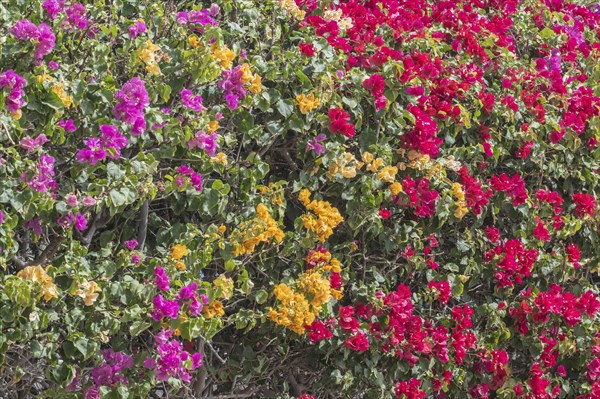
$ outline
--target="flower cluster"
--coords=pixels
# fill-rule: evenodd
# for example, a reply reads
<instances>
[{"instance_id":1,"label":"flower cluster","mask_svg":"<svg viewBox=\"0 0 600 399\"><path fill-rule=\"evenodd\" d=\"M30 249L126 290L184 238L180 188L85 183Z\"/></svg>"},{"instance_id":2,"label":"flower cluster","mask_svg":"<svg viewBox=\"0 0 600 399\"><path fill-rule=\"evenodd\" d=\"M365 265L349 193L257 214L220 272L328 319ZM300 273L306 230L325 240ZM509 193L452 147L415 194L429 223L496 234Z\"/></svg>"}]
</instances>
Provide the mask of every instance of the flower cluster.
<instances>
[{"instance_id":1,"label":"flower cluster","mask_svg":"<svg viewBox=\"0 0 600 399\"><path fill-rule=\"evenodd\" d=\"M85 162L93 165L107 158L118 159L121 154L121 150L125 148L128 144L128 139L118 130L116 126L110 125L101 125L99 130L103 133L101 138L95 138L91 137L84 140L86 148L78 151L75 158L80 162Z\"/></svg>"},{"instance_id":2,"label":"flower cluster","mask_svg":"<svg viewBox=\"0 0 600 399\"><path fill-rule=\"evenodd\" d=\"M326 328L324 324L315 319L322 310L322 306L334 298L339 300L342 296L342 285L340 261L332 257L331 253L321 246L316 250L310 250L305 259L306 271L300 274L292 286L282 283L277 286L273 292L278 302L277 308L269 308L269 318L276 324L287 328L299 334L303 334L308 329L308 335L313 343L331 337L331 331Z\"/></svg>"},{"instance_id":3,"label":"flower cluster","mask_svg":"<svg viewBox=\"0 0 600 399\"><path fill-rule=\"evenodd\" d=\"M181 104L185 107L190 109L198 113L206 109L202 104L202 97L198 95L199 96L194 96L192 91L188 89L183 88L181 92Z\"/></svg>"},{"instance_id":4,"label":"flower cluster","mask_svg":"<svg viewBox=\"0 0 600 399\"><path fill-rule=\"evenodd\" d=\"M307 210L315 214L313 215L302 215L303 224L305 228L315 233L319 241L324 242L333 234L333 229L345 220L344 219L336 208L326 201L310 200L311 191L302 188L298 196L301 203L305 206Z\"/></svg>"},{"instance_id":5,"label":"flower cluster","mask_svg":"<svg viewBox=\"0 0 600 399\"><path fill-rule=\"evenodd\" d=\"M17 273L17 277L24 279L33 281L37 283L41 286L41 291L45 301L49 301L54 298L58 298L57 286L55 285L53 280L41 266L37 265L38 266L28 266L23 269Z\"/></svg>"},{"instance_id":6,"label":"flower cluster","mask_svg":"<svg viewBox=\"0 0 600 399\"><path fill-rule=\"evenodd\" d=\"M343 135L348 138L354 137L355 132L355 128L353 124L349 123L350 115L341 108L334 108L329 111L328 116L330 120L330 123L328 128L331 133L339 133Z\"/></svg>"},{"instance_id":7,"label":"flower cluster","mask_svg":"<svg viewBox=\"0 0 600 399\"><path fill-rule=\"evenodd\" d=\"M113 115L118 119L132 126L132 134L137 135L141 134L146 130L145 109L149 104L149 97L144 85L144 81L137 77L134 77L124 84L122 88L115 94L116 104L112 111Z\"/></svg>"},{"instance_id":8,"label":"flower cluster","mask_svg":"<svg viewBox=\"0 0 600 399\"><path fill-rule=\"evenodd\" d=\"M144 367L155 371L156 378L160 381L166 381L170 378L177 378L188 383L191 381L191 377L190 372L201 366L203 357L201 353L190 353L184 349L182 343L172 338L174 331L162 329L154 338L154 344L156 352L156 358L148 357L144 362Z\"/></svg>"},{"instance_id":9,"label":"flower cluster","mask_svg":"<svg viewBox=\"0 0 600 399\"><path fill-rule=\"evenodd\" d=\"M90 306L94 304L98 297L100 292L102 291L99 285L94 281L88 281L84 279L83 281L79 283L79 287L75 295L76 295L82 298L86 306Z\"/></svg>"},{"instance_id":10,"label":"flower cluster","mask_svg":"<svg viewBox=\"0 0 600 399\"><path fill-rule=\"evenodd\" d=\"M158 75L161 73L159 65L159 62L164 61L170 61L170 57L166 53L161 50L161 48L151 42L151 40L147 40L143 49L138 52L138 55L141 61L146 65L146 69L150 74L154 75Z\"/></svg>"},{"instance_id":11,"label":"flower cluster","mask_svg":"<svg viewBox=\"0 0 600 399\"><path fill-rule=\"evenodd\" d=\"M58 186L55 180L55 172L54 168L55 164L55 158L46 154L42 154L39 159L36 170L32 172L23 172L21 175L21 180L32 190L44 193L56 190Z\"/></svg>"},{"instance_id":12,"label":"flower cluster","mask_svg":"<svg viewBox=\"0 0 600 399\"><path fill-rule=\"evenodd\" d=\"M187 176L191 185L198 191L202 191L203 185L203 179L202 174L198 173L191 168L185 165L182 165L175 170L180 174L175 180L178 187L183 187L185 181L185 177Z\"/></svg>"},{"instance_id":13,"label":"flower cluster","mask_svg":"<svg viewBox=\"0 0 600 399\"><path fill-rule=\"evenodd\" d=\"M528 196L525 183L521 176L519 174L515 174L510 178L504 173L498 176L492 176L490 183L493 189L508 194L513 199L512 204L515 206L522 204L527 200Z\"/></svg>"},{"instance_id":14,"label":"flower cluster","mask_svg":"<svg viewBox=\"0 0 600 399\"><path fill-rule=\"evenodd\" d=\"M92 368L90 373L93 384L86 391L84 395L85 399L100 399L99 388L105 386L111 388L118 384L128 385L128 378L124 375L123 371L133 368L134 364L133 357L122 352L115 352L111 349L106 349L101 352L103 359L102 364Z\"/></svg>"},{"instance_id":15,"label":"flower cluster","mask_svg":"<svg viewBox=\"0 0 600 399\"><path fill-rule=\"evenodd\" d=\"M32 22L26 19L24 19L15 23L15 24L9 31L14 37L21 41L27 41L34 40L37 44L37 48L35 54L35 58L42 58L51 52L55 45L56 38L50 27L44 23L40 23L38 27Z\"/></svg>"},{"instance_id":16,"label":"flower cluster","mask_svg":"<svg viewBox=\"0 0 600 399\"><path fill-rule=\"evenodd\" d=\"M188 148L191 149L197 147L203 150L210 156L214 156L218 147L218 142L217 144L218 136L216 132L208 134L203 131L198 131L194 138L188 141Z\"/></svg>"},{"instance_id":17,"label":"flower cluster","mask_svg":"<svg viewBox=\"0 0 600 399\"><path fill-rule=\"evenodd\" d=\"M262 242L268 243L274 240L278 243L282 241L285 235L283 231L279 228L277 223L271 216L266 206L261 203L256 206L256 217L248 221L242 223L239 228L232 233L232 238L234 245L234 254L237 256L254 252L256 246Z\"/></svg>"},{"instance_id":18,"label":"flower cluster","mask_svg":"<svg viewBox=\"0 0 600 399\"><path fill-rule=\"evenodd\" d=\"M314 93L310 93L308 96L302 93L296 97L296 102L302 114L306 114L310 111L320 106L322 101L315 97Z\"/></svg>"},{"instance_id":19,"label":"flower cluster","mask_svg":"<svg viewBox=\"0 0 600 399\"><path fill-rule=\"evenodd\" d=\"M240 100L244 98L247 93L244 87L243 74L242 67L238 65L236 68L222 71L222 79L218 82L218 86L224 93L225 99L229 108L233 110L238 108Z\"/></svg>"},{"instance_id":20,"label":"flower cluster","mask_svg":"<svg viewBox=\"0 0 600 399\"><path fill-rule=\"evenodd\" d=\"M5 105L7 110L14 115L17 115L24 103L24 88L27 84L26 80L12 70L10 70L0 73L0 89L8 90L9 92L5 100Z\"/></svg>"}]
</instances>

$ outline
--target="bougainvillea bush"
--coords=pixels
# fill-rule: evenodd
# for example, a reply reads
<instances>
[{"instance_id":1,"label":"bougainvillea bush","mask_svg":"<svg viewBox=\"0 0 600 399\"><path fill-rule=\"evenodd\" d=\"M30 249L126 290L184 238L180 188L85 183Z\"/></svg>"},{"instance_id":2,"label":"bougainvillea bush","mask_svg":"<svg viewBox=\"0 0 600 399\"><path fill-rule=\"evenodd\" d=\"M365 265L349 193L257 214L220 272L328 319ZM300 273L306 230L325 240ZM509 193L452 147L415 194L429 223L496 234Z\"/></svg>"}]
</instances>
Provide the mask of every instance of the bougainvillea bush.
<instances>
[{"instance_id":1,"label":"bougainvillea bush","mask_svg":"<svg viewBox=\"0 0 600 399\"><path fill-rule=\"evenodd\" d=\"M0 398L369 398L412 399L435 398L600 399L600 256L599 227L600 117L600 6L596 2L552 0L317 0L131 1L7 0L0 3Z\"/></svg>"}]
</instances>

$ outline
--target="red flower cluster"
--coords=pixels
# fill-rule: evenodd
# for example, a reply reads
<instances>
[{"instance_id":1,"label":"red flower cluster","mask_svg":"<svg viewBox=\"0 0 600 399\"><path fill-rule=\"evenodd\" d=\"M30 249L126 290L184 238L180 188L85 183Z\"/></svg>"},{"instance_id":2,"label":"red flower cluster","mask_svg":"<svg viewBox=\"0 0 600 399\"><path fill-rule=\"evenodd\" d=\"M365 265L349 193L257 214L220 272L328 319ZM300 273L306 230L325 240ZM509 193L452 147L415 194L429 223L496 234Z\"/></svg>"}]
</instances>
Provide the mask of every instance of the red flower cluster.
<instances>
[{"instance_id":1,"label":"red flower cluster","mask_svg":"<svg viewBox=\"0 0 600 399\"><path fill-rule=\"evenodd\" d=\"M413 212L417 217L424 218L433 216L435 213L435 207L439 196L437 190L429 190L429 180L425 178L418 179L415 181L409 177L407 177L402 181L402 185L404 193L408 198L399 195L394 201L400 206L408 206L413 208Z\"/></svg>"},{"instance_id":2,"label":"red flower cluster","mask_svg":"<svg viewBox=\"0 0 600 399\"><path fill-rule=\"evenodd\" d=\"M370 92L375 98L375 106L377 110L385 108L387 101L386 97L384 95L385 86L385 82L382 76L378 74L373 74L372 76L363 81L362 86Z\"/></svg>"},{"instance_id":3,"label":"red flower cluster","mask_svg":"<svg viewBox=\"0 0 600 399\"><path fill-rule=\"evenodd\" d=\"M500 245L485 254L485 261L489 262L497 255L505 254L503 257L496 265L498 269L494 273L494 277L497 282L498 288L512 287L515 284L523 284L523 277L528 277L531 273L532 266L538 257L539 253L536 249L531 249L527 250L521 242L516 239L505 241L504 245Z\"/></svg>"},{"instance_id":4,"label":"red flower cluster","mask_svg":"<svg viewBox=\"0 0 600 399\"><path fill-rule=\"evenodd\" d=\"M579 218L585 217L586 215L593 216L595 212L596 208L596 200L594 196L586 193L576 193L571 196L576 206L574 211L574 215Z\"/></svg>"},{"instance_id":5,"label":"red flower cluster","mask_svg":"<svg viewBox=\"0 0 600 399\"><path fill-rule=\"evenodd\" d=\"M407 105L407 109L415 118L414 128L405 133L402 137L402 142L407 148L415 150L420 153L429 155L433 157L437 156L439 153L439 148L442 143L442 139L436 136L438 129L436 122L418 106L411 104Z\"/></svg>"},{"instance_id":6,"label":"red flower cluster","mask_svg":"<svg viewBox=\"0 0 600 399\"><path fill-rule=\"evenodd\" d=\"M514 207L515 206L525 203L528 197L524 180L523 180L519 174L515 174L510 178L504 173L500 175L492 177L490 182L494 190L500 191L505 193L509 195L513 199L512 203Z\"/></svg>"},{"instance_id":7,"label":"red flower cluster","mask_svg":"<svg viewBox=\"0 0 600 399\"><path fill-rule=\"evenodd\" d=\"M353 124L349 123L350 119L350 115L341 108L334 108L329 111L328 116L330 120L330 124L328 128L331 133L339 133L349 138L354 137L355 133L355 128Z\"/></svg>"},{"instance_id":8,"label":"red flower cluster","mask_svg":"<svg viewBox=\"0 0 600 399\"><path fill-rule=\"evenodd\" d=\"M467 205L472 210L475 215L481 214L482 209L488 202L493 193L488 187L487 191L483 191L482 187L482 183L470 175L466 167L464 166L459 170L460 181L463 186L463 188Z\"/></svg>"}]
</instances>

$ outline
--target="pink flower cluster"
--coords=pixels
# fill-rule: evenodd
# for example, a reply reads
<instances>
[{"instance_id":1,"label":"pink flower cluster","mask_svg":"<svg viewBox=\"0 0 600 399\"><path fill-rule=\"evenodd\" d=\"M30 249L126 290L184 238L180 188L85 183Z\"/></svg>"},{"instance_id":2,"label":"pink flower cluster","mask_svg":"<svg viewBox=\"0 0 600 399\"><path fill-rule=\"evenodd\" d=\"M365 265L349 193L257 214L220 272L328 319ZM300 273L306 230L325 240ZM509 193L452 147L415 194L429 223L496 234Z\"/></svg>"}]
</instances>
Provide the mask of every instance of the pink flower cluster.
<instances>
[{"instance_id":1,"label":"pink flower cluster","mask_svg":"<svg viewBox=\"0 0 600 399\"><path fill-rule=\"evenodd\" d=\"M394 201L400 206L407 206L412 208L414 215L420 218L425 218L433 216L435 212L436 203L439 196L437 191L429 188L430 181L425 178L414 180L407 176L402 182L402 185L404 193L399 194Z\"/></svg>"},{"instance_id":2,"label":"pink flower cluster","mask_svg":"<svg viewBox=\"0 0 600 399\"><path fill-rule=\"evenodd\" d=\"M200 112L206 109L202 104L203 100L201 96L194 96L192 91L187 89L183 88L181 92L181 101L182 105L196 112Z\"/></svg>"},{"instance_id":3,"label":"pink flower cluster","mask_svg":"<svg viewBox=\"0 0 600 399\"><path fill-rule=\"evenodd\" d=\"M20 110L24 103L24 96L25 94L23 89L27 84L26 80L12 70L7 70L7 71L0 73L0 89L5 89L10 92L6 98L6 109L13 114Z\"/></svg>"},{"instance_id":4,"label":"pink flower cluster","mask_svg":"<svg viewBox=\"0 0 600 399\"><path fill-rule=\"evenodd\" d=\"M111 349L101 350L101 352L103 359L102 365L91 368L91 378L93 385L87 388L84 394L84 399L100 399L99 388L104 386L112 388L118 384L128 385L128 378L124 376L123 371L130 369L134 366L133 357L120 352L115 352Z\"/></svg>"},{"instance_id":5,"label":"pink flower cluster","mask_svg":"<svg viewBox=\"0 0 600 399\"><path fill-rule=\"evenodd\" d=\"M23 172L21 175L21 180L32 190L40 192L48 192L56 190L58 186L54 178L55 174L54 168L55 164L55 159L51 156L46 154L42 154L39 159L37 166L37 170L32 172Z\"/></svg>"},{"instance_id":6,"label":"pink flower cluster","mask_svg":"<svg viewBox=\"0 0 600 399\"><path fill-rule=\"evenodd\" d=\"M144 368L155 370L156 380L163 381L167 381L170 377L178 378L187 383L191 382L191 376L190 372L201 366L203 357L201 353L195 353L191 354L184 350L183 346L178 340L172 339L173 331L163 329L154 337L154 345L156 349L157 357L156 359L149 357L144 360Z\"/></svg>"},{"instance_id":7,"label":"pink flower cluster","mask_svg":"<svg viewBox=\"0 0 600 399\"><path fill-rule=\"evenodd\" d=\"M38 27L32 22L26 19L24 19L15 23L15 25L8 31L20 41L27 41L34 40L37 44L37 48L35 54L35 58L42 58L51 52L55 45L56 38L50 27L46 23L41 23Z\"/></svg>"},{"instance_id":8,"label":"pink flower cluster","mask_svg":"<svg viewBox=\"0 0 600 399\"><path fill-rule=\"evenodd\" d=\"M132 134L137 135L143 133L146 129L146 122L144 118L145 109L149 104L149 97L144 85L144 81L137 77L134 77L124 84L122 88L115 94L116 104L112 111L113 115L118 119L132 126Z\"/></svg>"},{"instance_id":9,"label":"pink flower cluster","mask_svg":"<svg viewBox=\"0 0 600 399\"><path fill-rule=\"evenodd\" d=\"M207 135L204 131L200 131L196 133L195 137L188 142L188 147L190 150L196 147L206 151L209 156L214 156L218 147L217 139L218 141L218 135L215 131Z\"/></svg>"},{"instance_id":10,"label":"pink flower cluster","mask_svg":"<svg viewBox=\"0 0 600 399\"><path fill-rule=\"evenodd\" d=\"M510 196L513 199L512 204L515 206L525 203L528 197L524 180L522 178L519 174L515 174L510 178L504 173L498 176L492 176L490 183L494 190L503 192Z\"/></svg>"},{"instance_id":11,"label":"pink flower cluster","mask_svg":"<svg viewBox=\"0 0 600 399\"><path fill-rule=\"evenodd\" d=\"M192 168L185 165L182 165L175 170L180 174L176 179L176 182L179 187L183 186L185 180L184 176L188 176L190 182L194 187L197 191L201 191L203 187L203 179L201 174L194 171Z\"/></svg>"},{"instance_id":12,"label":"pink flower cluster","mask_svg":"<svg viewBox=\"0 0 600 399\"><path fill-rule=\"evenodd\" d=\"M76 159L80 162L86 162L93 165L107 158L118 159L121 154L121 150L128 145L128 140L122 133L118 131L117 127L112 125L101 125L100 130L103 134L101 138L89 138L84 141L86 148L79 150L76 155Z\"/></svg>"},{"instance_id":13,"label":"pink flower cluster","mask_svg":"<svg viewBox=\"0 0 600 399\"><path fill-rule=\"evenodd\" d=\"M244 84L242 80L243 72L239 65L234 68L229 70L224 70L222 73L222 78L218 83L218 87L223 90L228 107L232 110L234 110L238 108L240 100L246 96L247 92L243 86Z\"/></svg>"},{"instance_id":14,"label":"pink flower cluster","mask_svg":"<svg viewBox=\"0 0 600 399\"><path fill-rule=\"evenodd\" d=\"M354 137L355 133L355 126L350 122L350 115L341 108L334 108L329 111L328 116L330 120L330 123L328 127L329 132L334 133L339 133L343 135L348 138Z\"/></svg>"}]
</instances>

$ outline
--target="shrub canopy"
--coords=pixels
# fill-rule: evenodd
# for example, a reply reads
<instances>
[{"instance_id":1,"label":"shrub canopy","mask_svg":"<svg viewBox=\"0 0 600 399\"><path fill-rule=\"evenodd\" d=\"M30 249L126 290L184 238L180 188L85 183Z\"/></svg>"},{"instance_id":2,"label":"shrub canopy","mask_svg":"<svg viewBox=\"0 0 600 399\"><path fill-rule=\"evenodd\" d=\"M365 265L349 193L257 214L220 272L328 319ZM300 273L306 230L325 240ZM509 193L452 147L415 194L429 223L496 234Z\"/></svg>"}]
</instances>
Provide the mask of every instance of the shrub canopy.
<instances>
[{"instance_id":1,"label":"shrub canopy","mask_svg":"<svg viewBox=\"0 0 600 399\"><path fill-rule=\"evenodd\" d=\"M214 4L179 0L7 1L0 3L0 391L6 398L399 398L600 398L599 232L600 110L600 6L585 1L541 0L334 0L224 0Z\"/></svg>"}]
</instances>

